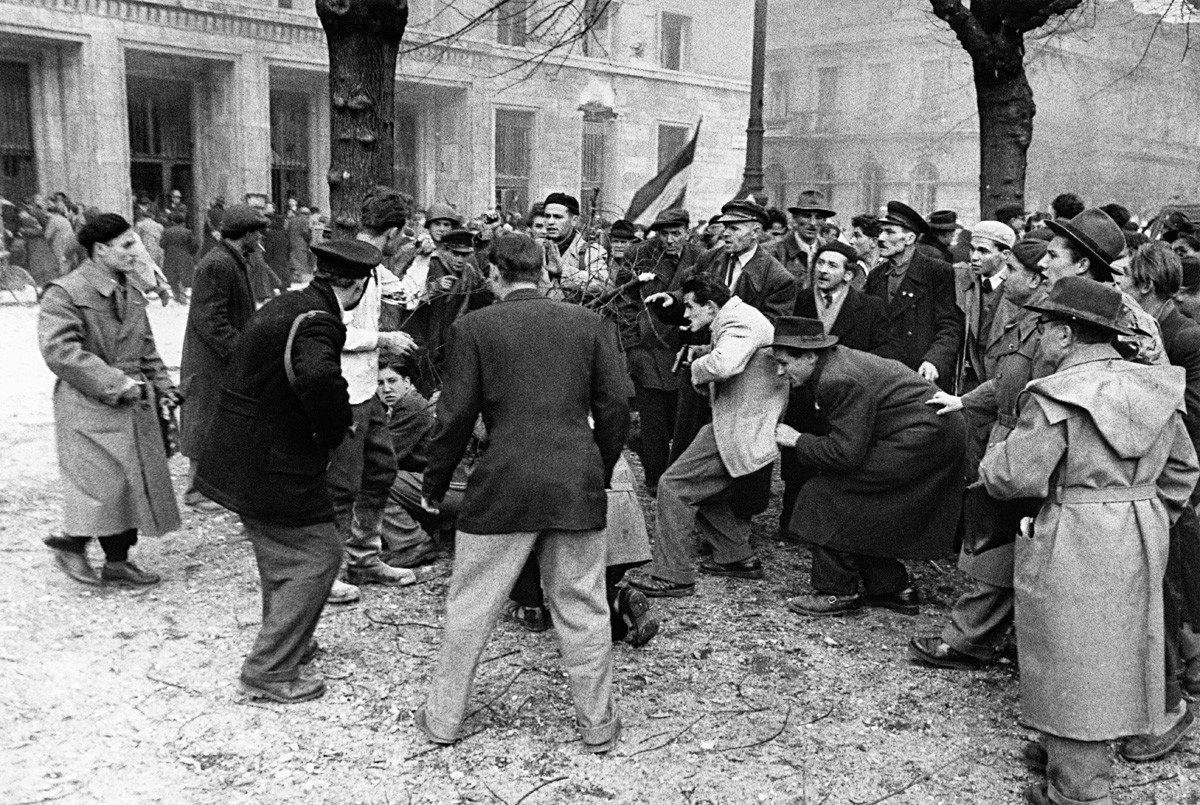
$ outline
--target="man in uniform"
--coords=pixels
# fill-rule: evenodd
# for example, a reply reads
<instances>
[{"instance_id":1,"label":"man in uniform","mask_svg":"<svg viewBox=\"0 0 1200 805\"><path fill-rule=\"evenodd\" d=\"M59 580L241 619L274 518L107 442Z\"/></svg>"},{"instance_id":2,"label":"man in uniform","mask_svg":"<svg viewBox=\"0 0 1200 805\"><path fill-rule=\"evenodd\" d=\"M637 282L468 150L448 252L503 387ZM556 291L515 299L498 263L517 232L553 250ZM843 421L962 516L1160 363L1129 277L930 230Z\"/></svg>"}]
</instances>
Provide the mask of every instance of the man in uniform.
<instances>
[{"instance_id":1,"label":"man in uniform","mask_svg":"<svg viewBox=\"0 0 1200 805\"><path fill-rule=\"evenodd\" d=\"M42 296L38 332L41 353L56 380L53 397L58 458L65 485L63 497L63 535L45 538L59 568L75 581L90 585L105 583L147 585L159 582L159 575L143 570L128 559L129 550L141 535L157 536L180 527L180 518L169 473L159 417L163 407L175 406L179 398L157 350L146 312L146 301L131 279L140 243L129 223L118 214L99 214L79 231L77 240L90 258L69 275L49 282ZM99 576L86 558L86 548L93 537L100 542L106 561Z\"/></svg>"},{"instance_id":2,"label":"man in uniform","mask_svg":"<svg viewBox=\"0 0 1200 805\"><path fill-rule=\"evenodd\" d=\"M305 701L324 695L326 682L310 668L301 671L317 650L313 634L342 561L343 542L336 526L326 473L330 454L348 435L354 420L340 360L347 334L342 315L359 305L371 273L383 258L375 246L359 240L329 240L313 247L318 262L312 282L304 289L287 292L269 302L250 319L229 360L212 425L201 456L195 484L203 494L241 515L255 551L261 582L263 610L261 630L243 665L240 679L249 696L285 703Z\"/></svg>"}]
</instances>

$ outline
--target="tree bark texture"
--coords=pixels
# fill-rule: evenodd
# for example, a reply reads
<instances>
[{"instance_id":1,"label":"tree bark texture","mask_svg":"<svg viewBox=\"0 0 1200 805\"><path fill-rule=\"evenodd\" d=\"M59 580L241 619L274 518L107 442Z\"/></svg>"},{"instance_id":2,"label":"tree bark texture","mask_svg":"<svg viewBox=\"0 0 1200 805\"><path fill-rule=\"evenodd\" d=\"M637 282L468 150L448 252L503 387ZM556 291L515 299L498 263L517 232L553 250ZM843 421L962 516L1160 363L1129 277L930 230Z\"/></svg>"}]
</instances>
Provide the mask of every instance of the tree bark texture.
<instances>
[{"instance_id":1,"label":"tree bark texture","mask_svg":"<svg viewBox=\"0 0 1200 805\"><path fill-rule=\"evenodd\" d=\"M949 25L972 61L980 129L980 214L982 219L991 218L999 206L1024 204L1028 149L1031 144L1036 107L1024 64L1026 34L1042 26L1052 17L1068 13L1080 5L1083 0L974 0L969 9L959 0L930 0L934 14Z\"/></svg>"},{"instance_id":2,"label":"tree bark texture","mask_svg":"<svg viewBox=\"0 0 1200 805\"><path fill-rule=\"evenodd\" d=\"M327 38L331 108L331 163L327 177L330 189L331 219L339 233L351 235L358 231L361 205L369 189L376 184L392 186L394 170L394 126L395 76L398 50L408 19L407 0L316 0L316 9Z\"/></svg>"}]
</instances>

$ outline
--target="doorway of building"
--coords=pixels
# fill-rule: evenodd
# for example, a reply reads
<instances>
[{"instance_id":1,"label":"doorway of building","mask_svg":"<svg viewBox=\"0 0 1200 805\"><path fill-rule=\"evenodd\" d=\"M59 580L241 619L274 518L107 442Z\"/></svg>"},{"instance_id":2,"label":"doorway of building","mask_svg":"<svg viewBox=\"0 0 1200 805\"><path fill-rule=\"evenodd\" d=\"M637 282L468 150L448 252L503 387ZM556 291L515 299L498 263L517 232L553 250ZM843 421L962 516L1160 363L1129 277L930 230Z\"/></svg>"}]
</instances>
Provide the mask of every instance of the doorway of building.
<instances>
[{"instance_id":1,"label":"doorway of building","mask_svg":"<svg viewBox=\"0 0 1200 805\"><path fill-rule=\"evenodd\" d=\"M131 161L130 165L131 189L138 202L148 204L153 214L161 212L169 202L172 191L179 190L192 210L196 210L193 167L193 135L191 105L191 86L185 82L129 75L127 89Z\"/></svg>"}]
</instances>

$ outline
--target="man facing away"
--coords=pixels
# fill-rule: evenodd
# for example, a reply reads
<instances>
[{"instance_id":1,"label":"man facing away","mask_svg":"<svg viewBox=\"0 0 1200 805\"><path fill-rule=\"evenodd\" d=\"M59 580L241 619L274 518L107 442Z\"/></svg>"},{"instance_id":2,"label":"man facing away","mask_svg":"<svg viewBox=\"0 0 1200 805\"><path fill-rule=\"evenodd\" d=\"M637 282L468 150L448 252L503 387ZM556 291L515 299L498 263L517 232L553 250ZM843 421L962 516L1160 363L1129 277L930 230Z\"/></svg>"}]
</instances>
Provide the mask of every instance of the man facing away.
<instances>
[{"instance_id":1,"label":"man facing away","mask_svg":"<svg viewBox=\"0 0 1200 805\"><path fill-rule=\"evenodd\" d=\"M417 711L416 724L433 743L450 744L457 740L478 662L517 576L531 552L537 552L546 598L555 623L585 751L604 753L614 748L621 728L613 700L610 621L605 591L607 487L628 430L630 383L610 326L594 312L546 298L536 289L542 274L542 250L524 234L500 233L489 250L489 278L502 301L464 316L451 327L449 368L438 405L438 424L423 481L423 502L430 510L438 510L480 414L490 441L471 473L460 514L443 641L426 705Z\"/></svg>"}]
</instances>

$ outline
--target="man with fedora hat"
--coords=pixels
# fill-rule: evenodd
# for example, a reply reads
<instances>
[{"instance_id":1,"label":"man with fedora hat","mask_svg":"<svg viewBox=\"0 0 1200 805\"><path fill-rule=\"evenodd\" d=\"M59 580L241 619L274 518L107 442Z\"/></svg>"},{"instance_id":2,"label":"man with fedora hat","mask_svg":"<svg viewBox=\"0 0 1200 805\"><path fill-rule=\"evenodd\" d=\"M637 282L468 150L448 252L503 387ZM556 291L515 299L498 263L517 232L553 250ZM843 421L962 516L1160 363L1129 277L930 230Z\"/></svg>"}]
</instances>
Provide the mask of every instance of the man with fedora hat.
<instances>
[{"instance_id":1,"label":"man with fedora hat","mask_svg":"<svg viewBox=\"0 0 1200 805\"><path fill-rule=\"evenodd\" d=\"M659 212L649 227L654 237L632 247L627 256L629 278L621 277L618 282L638 281L625 294L638 308L636 322L623 345L635 391L635 407L639 414L641 434L638 450L647 489L652 497L656 494L659 479L669 464L670 444L676 418L680 380L674 370L675 361L683 344L678 327L659 321L644 305L645 300L661 292L676 293L704 251L688 239L689 215L683 208L671 208Z\"/></svg>"},{"instance_id":2,"label":"man with fedora hat","mask_svg":"<svg viewBox=\"0 0 1200 805\"><path fill-rule=\"evenodd\" d=\"M1008 269L1007 255L1016 241L1016 235L1007 225L996 221L982 221L971 230L971 252L969 265L964 268L955 267L958 304L964 315L963 346L959 353L956 387L959 393L964 393L988 378L983 359L983 354L991 343L1000 337L1008 321L1019 309L1006 302L1002 289Z\"/></svg>"},{"instance_id":3,"label":"man with fedora hat","mask_svg":"<svg viewBox=\"0 0 1200 805\"><path fill-rule=\"evenodd\" d=\"M1131 332L1120 323L1122 300L1118 291L1086 277L1070 276L1057 281L1044 301L1026 306L1042 315L1041 353L1056 371L1027 385L1027 398L1012 434L989 448L980 465L980 478L990 495L999 499L1044 498L1032 527L1016 543L1015 587L1022 721L1041 732L1040 746L1031 746L1026 754L1036 766L1044 763L1046 780L1025 790L1028 803L1111 802L1110 741L1131 735L1163 734L1169 726L1164 714L1163 578L1168 556L1168 530L1187 505L1200 473L1195 451L1183 422L1185 373L1181 367L1137 364L1123 359L1112 345L1114 336Z\"/></svg>"},{"instance_id":4,"label":"man with fedora hat","mask_svg":"<svg viewBox=\"0 0 1200 805\"><path fill-rule=\"evenodd\" d=\"M931 214L928 220L929 231L926 235L919 238L919 246L928 246L932 256L953 264L967 261L969 255L964 254L960 255L955 253L955 245L957 233L960 229L957 213L953 210L937 210Z\"/></svg>"},{"instance_id":5,"label":"man with fedora hat","mask_svg":"<svg viewBox=\"0 0 1200 805\"><path fill-rule=\"evenodd\" d=\"M780 318L772 347L779 371L793 388L809 387L819 422L813 433L801 433L787 424L779 424L775 436L783 452L792 452L801 470L811 475L799 492L790 529L793 535L811 546L813 593L797 596L786 603L793 612L814 617L846 614L870 605L912 615L919 611L919 598L901 559L925 559L943 556L954 544L962 498L965 428L961 414L938 415L925 403L937 388L894 361L839 345L837 337L827 334L820 320L796 317Z\"/></svg>"},{"instance_id":6,"label":"man with fedora hat","mask_svg":"<svg viewBox=\"0 0 1200 805\"><path fill-rule=\"evenodd\" d=\"M788 212L793 217L794 229L781 240L776 249L775 256L796 279L801 290L812 286L812 270L821 227L825 221L835 216L836 212L830 208L824 194L815 190L806 190L800 194L796 205L788 208Z\"/></svg>"},{"instance_id":7,"label":"man with fedora hat","mask_svg":"<svg viewBox=\"0 0 1200 805\"><path fill-rule=\"evenodd\" d=\"M931 257L917 247L918 236L930 233L928 224L915 210L899 201L888 201L879 239L881 262L867 277L865 291L886 302L890 341L878 350L880 355L898 360L927 380L947 389L952 388L962 334L963 317L956 303L954 273L949 263Z\"/></svg>"},{"instance_id":8,"label":"man with fedora hat","mask_svg":"<svg viewBox=\"0 0 1200 805\"><path fill-rule=\"evenodd\" d=\"M183 500L191 506L210 511L218 508L200 494L194 487L196 463L208 432L208 423L218 406L221 378L237 340L256 307L251 257L258 249L269 219L256 207L240 204L225 208L220 223L221 241L203 256L195 270L184 338L180 369L182 404L180 411L180 452L189 458L189 487Z\"/></svg>"},{"instance_id":9,"label":"man with fedora hat","mask_svg":"<svg viewBox=\"0 0 1200 805\"><path fill-rule=\"evenodd\" d=\"M353 420L347 383L339 363L347 333L342 315L359 305L372 271L382 260L381 251L362 240L329 240L312 247L318 261L314 277L307 287L277 296L252 316L232 352L207 438L203 444L195 485L203 494L241 515L254 548L261 580L263 611L261 630L241 669L241 681L249 696L285 703L304 701L324 695L325 682L311 667L301 670L317 650L312 636L342 561L343 541L337 529L326 475L330 454L349 433Z\"/></svg>"}]
</instances>

